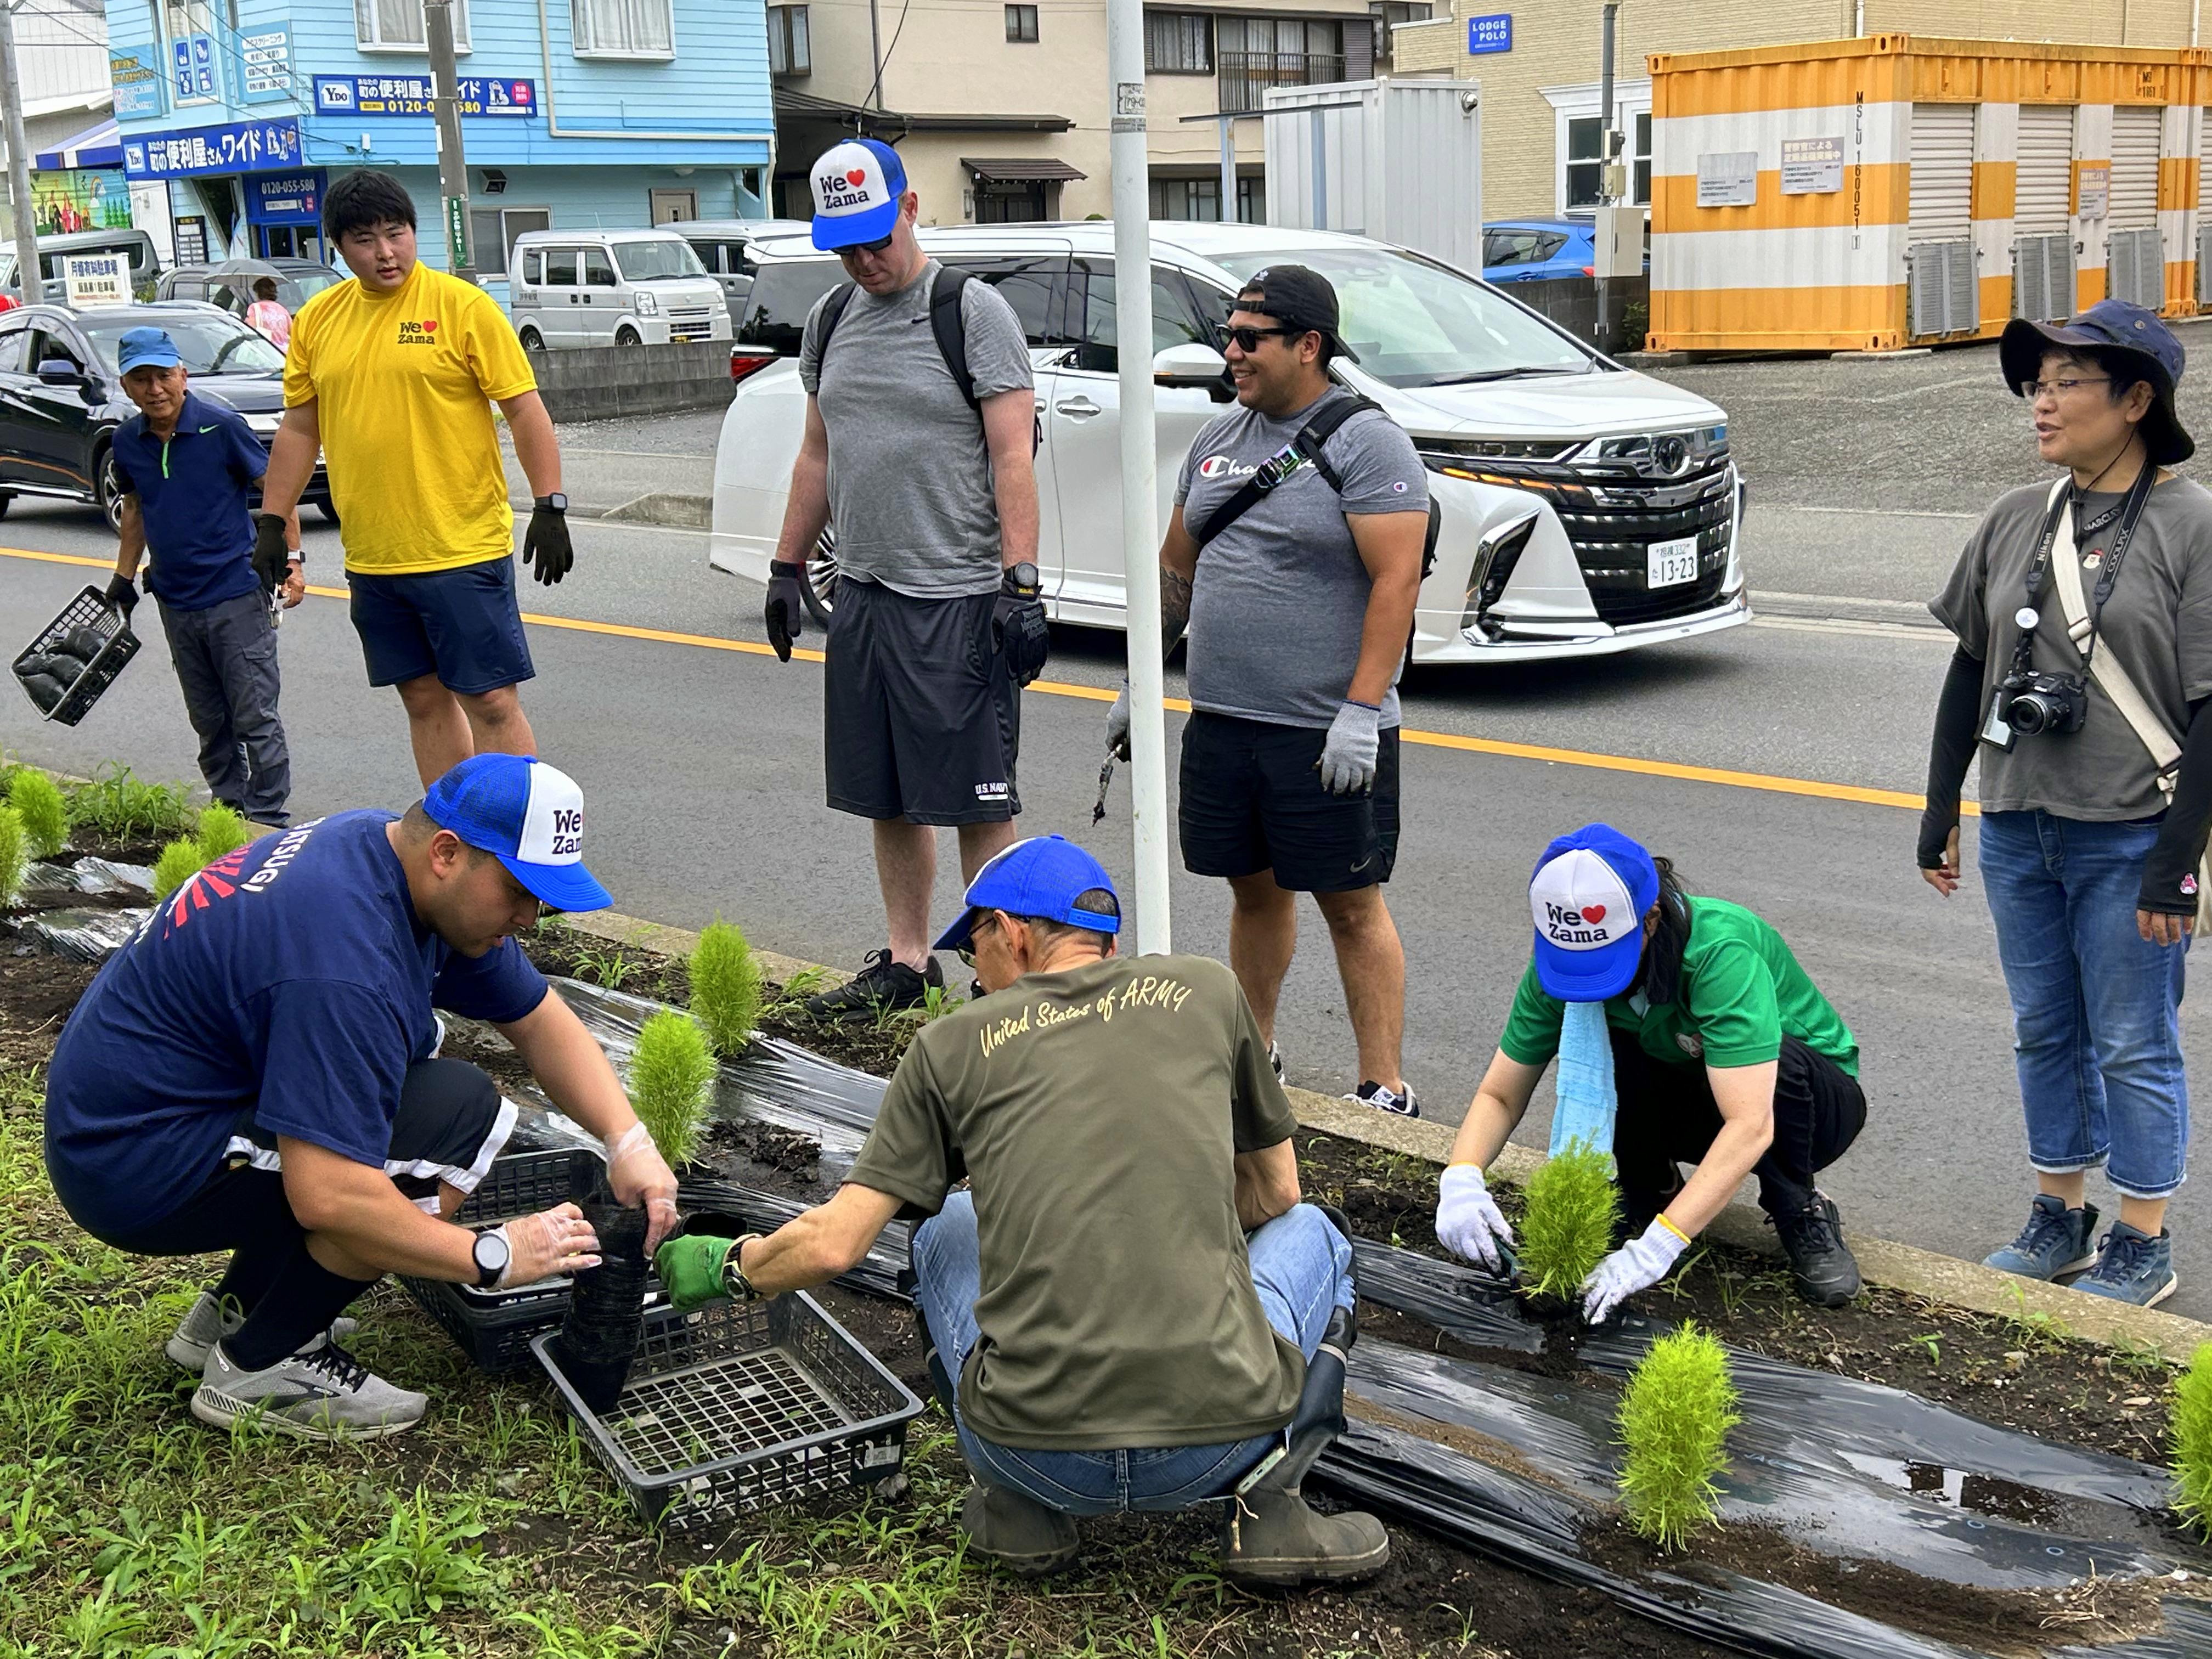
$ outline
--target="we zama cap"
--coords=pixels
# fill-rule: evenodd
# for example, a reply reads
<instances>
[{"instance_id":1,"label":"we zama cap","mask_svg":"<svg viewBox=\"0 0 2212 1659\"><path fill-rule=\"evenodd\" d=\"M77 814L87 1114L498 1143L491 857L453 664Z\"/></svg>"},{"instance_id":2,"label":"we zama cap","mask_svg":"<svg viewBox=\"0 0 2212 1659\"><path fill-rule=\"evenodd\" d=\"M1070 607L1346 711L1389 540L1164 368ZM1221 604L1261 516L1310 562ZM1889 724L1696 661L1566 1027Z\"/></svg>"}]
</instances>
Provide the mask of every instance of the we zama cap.
<instances>
[{"instance_id":1,"label":"we zama cap","mask_svg":"<svg viewBox=\"0 0 2212 1659\"><path fill-rule=\"evenodd\" d=\"M159 328L143 327L127 331L120 336L118 344L118 373L125 375L137 368L147 367L167 368L181 365L180 353L169 334Z\"/></svg>"},{"instance_id":2,"label":"we zama cap","mask_svg":"<svg viewBox=\"0 0 2212 1659\"><path fill-rule=\"evenodd\" d=\"M1540 987L1549 995L1571 1003L1600 1001L1626 992L1636 978L1644 945L1643 918L1657 901L1660 887L1656 867L1646 848L1610 826L1598 822L1553 840L1539 860L1528 890L1534 927L1534 961Z\"/></svg>"},{"instance_id":3,"label":"we zama cap","mask_svg":"<svg viewBox=\"0 0 2212 1659\"><path fill-rule=\"evenodd\" d=\"M983 912L996 910L1018 916L1038 917L1103 933L1117 934L1121 927L1117 894L1115 913L1109 915L1076 908L1075 899L1100 888L1113 895L1113 883L1103 866L1084 848L1056 835L1019 840L988 862L965 891L966 911L934 944L932 949L956 951L968 947L976 922Z\"/></svg>"},{"instance_id":4,"label":"we zama cap","mask_svg":"<svg viewBox=\"0 0 2212 1659\"><path fill-rule=\"evenodd\" d=\"M908 184L902 162L890 146L872 139L851 139L835 145L814 163L811 174L815 210L811 230L812 246L829 252L878 240L892 234Z\"/></svg>"},{"instance_id":5,"label":"we zama cap","mask_svg":"<svg viewBox=\"0 0 2212 1659\"><path fill-rule=\"evenodd\" d=\"M566 774L532 757L483 753L457 765L433 783L422 804L427 817L470 846L493 854L526 889L546 904L567 913L610 908L611 896L582 864L583 805L580 787Z\"/></svg>"}]
</instances>

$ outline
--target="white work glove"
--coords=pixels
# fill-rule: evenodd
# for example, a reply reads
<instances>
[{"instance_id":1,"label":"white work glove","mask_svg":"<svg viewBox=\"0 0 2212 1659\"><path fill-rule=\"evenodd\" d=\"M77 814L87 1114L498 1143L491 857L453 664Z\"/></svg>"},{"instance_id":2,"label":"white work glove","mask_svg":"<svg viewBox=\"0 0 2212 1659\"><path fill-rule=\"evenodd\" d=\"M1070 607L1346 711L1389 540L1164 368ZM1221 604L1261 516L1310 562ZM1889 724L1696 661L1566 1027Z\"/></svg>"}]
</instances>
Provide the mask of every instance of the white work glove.
<instances>
[{"instance_id":1,"label":"white work glove","mask_svg":"<svg viewBox=\"0 0 2212 1659\"><path fill-rule=\"evenodd\" d=\"M1607 1256L1588 1277L1581 1287L1585 1293L1584 1318L1592 1325L1602 1322L1626 1297L1652 1286L1668 1273L1688 1243L1661 1219L1655 1219L1642 1236Z\"/></svg>"},{"instance_id":2,"label":"white work glove","mask_svg":"<svg viewBox=\"0 0 2212 1659\"><path fill-rule=\"evenodd\" d=\"M647 1250L651 1254L678 1224L678 1181L656 1147L646 1126L641 1121L605 1147L609 1181L617 1200L626 1207L643 1204L648 1211L649 1226Z\"/></svg>"},{"instance_id":3,"label":"white work glove","mask_svg":"<svg viewBox=\"0 0 2212 1659\"><path fill-rule=\"evenodd\" d=\"M1438 1239L1449 1251L1466 1261L1475 1261L1493 1273L1504 1272L1504 1253L1516 1243L1511 1227L1487 1189L1482 1169L1469 1163L1449 1165L1441 1175L1435 1231Z\"/></svg>"},{"instance_id":4,"label":"white work glove","mask_svg":"<svg viewBox=\"0 0 2212 1659\"><path fill-rule=\"evenodd\" d=\"M1132 717L1131 690L1129 682L1125 677L1116 699L1110 709L1107 724L1109 755L1126 763L1130 757L1130 740Z\"/></svg>"},{"instance_id":5,"label":"white work glove","mask_svg":"<svg viewBox=\"0 0 2212 1659\"><path fill-rule=\"evenodd\" d=\"M567 1202L547 1211L523 1217L492 1230L505 1238L509 1249L509 1264L495 1282L494 1289L534 1284L556 1275L576 1273L600 1266L596 1234L576 1205Z\"/></svg>"},{"instance_id":6,"label":"white work glove","mask_svg":"<svg viewBox=\"0 0 2212 1659\"><path fill-rule=\"evenodd\" d=\"M1317 766L1323 790L1333 795L1363 794L1370 792L1376 778L1379 745L1380 708L1347 700L1342 702L1328 730Z\"/></svg>"}]
</instances>

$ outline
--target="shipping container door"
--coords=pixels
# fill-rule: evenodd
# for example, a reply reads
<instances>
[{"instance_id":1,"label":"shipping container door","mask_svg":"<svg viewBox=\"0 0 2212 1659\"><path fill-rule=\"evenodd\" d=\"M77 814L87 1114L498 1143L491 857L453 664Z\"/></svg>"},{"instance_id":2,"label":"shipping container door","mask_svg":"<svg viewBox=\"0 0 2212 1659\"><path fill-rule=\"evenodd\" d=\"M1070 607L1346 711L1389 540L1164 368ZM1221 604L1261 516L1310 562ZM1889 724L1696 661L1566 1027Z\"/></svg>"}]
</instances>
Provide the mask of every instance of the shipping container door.
<instances>
[{"instance_id":1,"label":"shipping container door","mask_svg":"<svg viewBox=\"0 0 2212 1659\"><path fill-rule=\"evenodd\" d=\"M1909 332L1917 337L1973 330L1978 322L1978 296L1971 229L1972 180L1976 106L1966 104L1916 104L1914 107L1910 164L1908 225Z\"/></svg>"},{"instance_id":2,"label":"shipping container door","mask_svg":"<svg viewBox=\"0 0 2212 1659\"><path fill-rule=\"evenodd\" d=\"M2198 217L2197 237L2197 297L2201 306L2212 298L2212 169L2200 161L2198 173ZM2212 132L2212 110L2201 111L2200 132Z\"/></svg>"},{"instance_id":3,"label":"shipping container door","mask_svg":"<svg viewBox=\"0 0 2212 1659\"><path fill-rule=\"evenodd\" d=\"M2164 257L2161 234L2156 222L2157 181L2163 112L2155 106L2119 106L2113 110L2112 167L2106 250L2108 295L2157 310L2164 301Z\"/></svg>"},{"instance_id":4,"label":"shipping container door","mask_svg":"<svg viewBox=\"0 0 2212 1659\"><path fill-rule=\"evenodd\" d=\"M2038 320L2063 319L2075 311L2075 249L2069 219L2075 112L2072 106L2023 106L2019 114L2014 251L2014 315Z\"/></svg>"}]
</instances>

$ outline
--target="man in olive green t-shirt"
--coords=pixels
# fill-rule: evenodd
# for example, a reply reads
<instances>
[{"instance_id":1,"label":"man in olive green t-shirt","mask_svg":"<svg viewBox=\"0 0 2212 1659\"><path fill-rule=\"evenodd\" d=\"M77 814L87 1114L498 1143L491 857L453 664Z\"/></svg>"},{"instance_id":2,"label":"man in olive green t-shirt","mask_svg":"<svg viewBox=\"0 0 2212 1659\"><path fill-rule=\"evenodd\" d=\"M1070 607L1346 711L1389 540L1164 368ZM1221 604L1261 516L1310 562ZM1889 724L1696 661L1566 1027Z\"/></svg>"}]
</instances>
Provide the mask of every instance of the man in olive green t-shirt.
<instances>
[{"instance_id":1,"label":"man in olive green t-shirt","mask_svg":"<svg viewBox=\"0 0 2212 1659\"><path fill-rule=\"evenodd\" d=\"M1728 1203L1745 1175L1754 1175L1802 1297L1821 1305L1842 1305L1862 1287L1833 1204L1814 1187L1814 1176L1846 1152L1865 1123L1856 1039L1771 924L1735 903L1682 893L1668 862L1601 823L1553 842L1530 884L1535 943L1494 1057L1462 1126L1441 1184L1437 1234L1449 1249L1495 1267L1512 1232L1488 1194L1482 1174L1521 1121L1546 1066L1559 1055L1563 1074L1610 1059L1613 1084L1612 1151L1631 1237L1585 1282L1585 1316L1595 1322L1626 1297L1661 1279L1688 1243ZM1595 1054L1561 1053L1584 1031ZM1679 1164L1698 1166L1685 1182Z\"/></svg>"},{"instance_id":2,"label":"man in olive green t-shirt","mask_svg":"<svg viewBox=\"0 0 2212 1659\"><path fill-rule=\"evenodd\" d=\"M660 1252L659 1270L679 1308L721 1292L764 1295L822 1283L854 1266L895 1216L920 1213L911 1257L939 1382L975 1480L962 1518L973 1546L1025 1572L1056 1571L1077 1554L1075 1516L1123 1510L1174 1510L1235 1494L1224 1514L1224 1571L1240 1583L1275 1584L1366 1577L1388 1562L1388 1537L1370 1516L1319 1516L1298 1490L1303 1474L1341 1426L1342 1350L1352 1341L1349 1242L1320 1211L1300 1202L1292 1114L1237 980L1221 963L1190 956L1115 957L1120 906L1104 870L1082 848L1054 836L1018 842L978 872L962 918L932 947L968 956L988 994L921 1028L891 1079L873 1129L837 1195L766 1238L678 1241Z\"/></svg>"}]
</instances>

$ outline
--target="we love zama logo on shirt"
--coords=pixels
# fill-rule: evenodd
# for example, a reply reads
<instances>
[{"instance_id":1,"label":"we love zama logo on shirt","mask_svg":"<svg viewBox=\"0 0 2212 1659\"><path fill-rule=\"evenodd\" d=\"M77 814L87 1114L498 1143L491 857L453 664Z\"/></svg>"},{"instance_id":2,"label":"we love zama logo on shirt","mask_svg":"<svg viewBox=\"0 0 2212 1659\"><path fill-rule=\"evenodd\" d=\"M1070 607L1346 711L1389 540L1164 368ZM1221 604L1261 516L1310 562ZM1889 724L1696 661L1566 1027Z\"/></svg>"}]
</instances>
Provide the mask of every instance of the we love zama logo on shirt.
<instances>
[{"instance_id":1,"label":"we love zama logo on shirt","mask_svg":"<svg viewBox=\"0 0 2212 1659\"><path fill-rule=\"evenodd\" d=\"M435 319L426 319L422 321L403 321L400 325L397 343L403 346L415 344L433 345L436 343L434 337L438 325Z\"/></svg>"}]
</instances>

